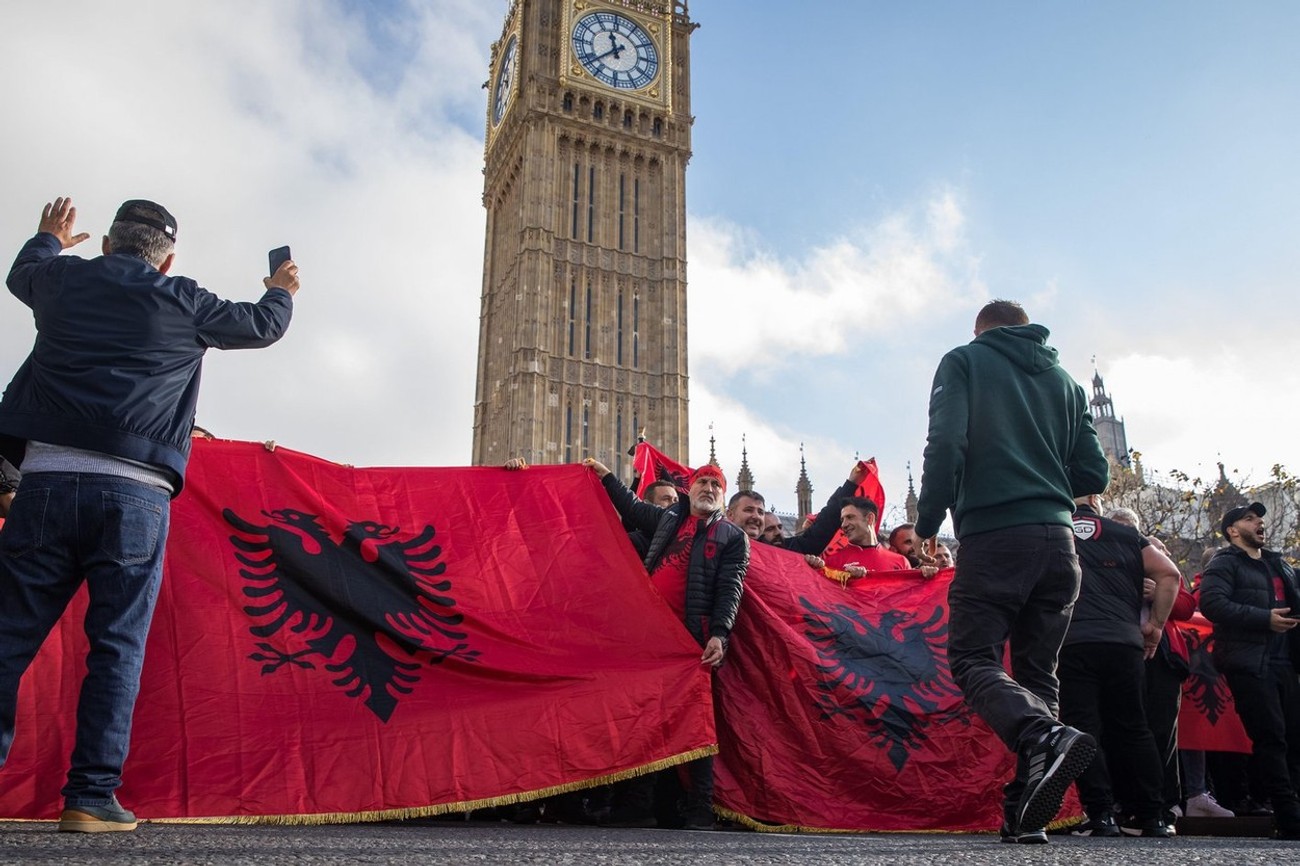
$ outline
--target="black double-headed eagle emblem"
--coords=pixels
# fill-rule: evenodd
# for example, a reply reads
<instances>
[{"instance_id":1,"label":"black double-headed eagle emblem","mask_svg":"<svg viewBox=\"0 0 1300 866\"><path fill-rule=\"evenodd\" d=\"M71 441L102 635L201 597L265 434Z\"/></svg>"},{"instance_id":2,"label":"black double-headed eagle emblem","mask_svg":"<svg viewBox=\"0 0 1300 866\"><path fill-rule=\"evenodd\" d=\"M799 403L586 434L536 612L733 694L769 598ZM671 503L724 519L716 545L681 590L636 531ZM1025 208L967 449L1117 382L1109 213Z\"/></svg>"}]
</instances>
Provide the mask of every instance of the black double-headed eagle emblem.
<instances>
[{"instance_id":1,"label":"black double-headed eagle emblem","mask_svg":"<svg viewBox=\"0 0 1300 866\"><path fill-rule=\"evenodd\" d=\"M399 540L399 528L368 521L349 522L337 543L315 515L287 508L261 513L270 521L263 526L243 519L227 508L222 515L237 533L231 536L249 604L242 609L256 622L249 630L258 641L250 659L261 663L264 676L288 666L315 669L317 660L348 696L360 699L381 721L389 721L401 696L411 693L425 664L439 664L451 657L474 663L480 652L471 648L455 605L434 526L427 526L414 538Z\"/></svg>"},{"instance_id":2,"label":"black double-headed eagle emblem","mask_svg":"<svg viewBox=\"0 0 1300 866\"><path fill-rule=\"evenodd\" d=\"M835 604L823 609L803 597L805 634L817 651L821 663L815 667L820 678L817 702L824 720L844 714L862 723L869 739L884 746L895 769L901 770L911 754L928 740L927 728L955 720L970 724L969 713L952 678L943 650L948 629L942 608L936 606L928 617L903 611L884 611L874 624L860 611L847 605Z\"/></svg>"}]
</instances>

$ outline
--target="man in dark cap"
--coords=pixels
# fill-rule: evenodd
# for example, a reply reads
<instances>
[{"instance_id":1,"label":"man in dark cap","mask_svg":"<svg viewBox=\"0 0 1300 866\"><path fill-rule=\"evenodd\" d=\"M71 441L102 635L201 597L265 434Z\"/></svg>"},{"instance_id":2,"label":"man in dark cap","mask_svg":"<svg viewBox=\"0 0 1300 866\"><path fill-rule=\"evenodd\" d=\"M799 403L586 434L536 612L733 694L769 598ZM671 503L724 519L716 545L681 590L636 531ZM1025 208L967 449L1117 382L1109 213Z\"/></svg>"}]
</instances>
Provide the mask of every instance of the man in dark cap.
<instances>
[{"instance_id":1,"label":"man in dark cap","mask_svg":"<svg viewBox=\"0 0 1300 866\"><path fill-rule=\"evenodd\" d=\"M67 197L44 206L36 235L24 245L7 276L8 289L33 311L37 334L33 349L0 399L0 455L23 473L0 543L0 764L13 741L19 680L82 582L88 586L89 605L84 624L90 647L77 713L77 731L59 829L86 832L134 830L137 819L115 799L128 746L146 639L161 579L170 501L182 489L196 407L202 357L208 348L258 348L276 342L289 325L298 279L296 265L288 261L264 282L266 291L257 303L224 301L185 277L170 277L178 224L164 207L142 199L123 203L102 243L103 255L89 260L58 254L90 237L74 233L76 210Z\"/></svg>"},{"instance_id":2,"label":"man in dark cap","mask_svg":"<svg viewBox=\"0 0 1300 866\"><path fill-rule=\"evenodd\" d=\"M1297 796L1297 784L1300 780L1300 685L1297 680L1296 628L1300 602L1295 572L1280 554L1264 547L1266 509L1259 501L1229 509L1221 520L1220 531L1229 545L1219 550L1203 571L1199 607L1214 626L1214 665L1227 681L1239 716L1252 742L1252 776L1262 782L1270 798L1279 837L1300 840L1300 800Z\"/></svg>"}]
</instances>

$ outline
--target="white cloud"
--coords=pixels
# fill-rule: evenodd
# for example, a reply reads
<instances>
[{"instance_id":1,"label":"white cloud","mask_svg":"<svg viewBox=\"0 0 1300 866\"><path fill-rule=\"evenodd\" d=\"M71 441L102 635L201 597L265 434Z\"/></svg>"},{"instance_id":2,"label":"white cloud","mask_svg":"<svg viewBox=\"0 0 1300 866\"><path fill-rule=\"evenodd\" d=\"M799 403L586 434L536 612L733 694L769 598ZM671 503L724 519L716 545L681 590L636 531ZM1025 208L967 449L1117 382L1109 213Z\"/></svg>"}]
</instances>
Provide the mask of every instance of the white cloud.
<instances>
[{"instance_id":1,"label":"white cloud","mask_svg":"<svg viewBox=\"0 0 1300 866\"><path fill-rule=\"evenodd\" d=\"M1124 419L1130 447L1141 451L1145 465L1160 472L1179 470L1204 478L1217 477L1217 461L1222 460L1228 473L1239 473L1239 479L1255 483L1266 482L1271 465L1282 462L1292 474L1300 471L1297 461L1296 431L1300 423L1300 378L1289 343L1262 341L1245 346L1216 345L1196 354L1158 354L1137 352L1119 357L1103 372L1106 387L1115 401L1116 413Z\"/></svg>"},{"instance_id":2,"label":"white cloud","mask_svg":"<svg viewBox=\"0 0 1300 866\"><path fill-rule=\"evenodd\" d=\"M914 461L917 480L924 441L929 382L940 355L969 336L970 318L987 293L979 277L979 261L965 237L965 215L957 192L947 189L820 246L798 261L779 261L743 228L715 219L694 219L691 230L691 459L697 463L707 460L710 423L718 443L718 459L733 481L740 464L741 438L744 434L757 487L779 510L795 511L800 442L804 444L815 509L844 479L855 458L876 456L891 507L901 505L906 492L908 461Z\"/></svg>"},{"instance_id":3,"label":"white cloud","mask_svg":"<svg viewBox=\"0 0 1300 866\"><path fill-rule=\"evenodd\" d=\"M794 353L811 356L840 354L853 345L912 326L933 312L982 297L977 258L968 251L963 234L964 217L956 193L945 190L913 209L889 215L876 224L829 241L798 261L784 263L765 251L742 228L720 219L696 218L691 221L690 249L691 361L730 376L752 366L757 361ZM701 329L704 322L725 327L728 334L746 334L745 342L717 338L717 328Z\"/></svg>"},{"instance_id":4,"label":"white cloud","mask_svg":"<svg viewBox=\"0 0 1300 866\"><path fill-rule=\"evenodd\" d=\"M482 142L476 125L486 98L480 87L505 6L467 0L394 10L389 20L382 9L309 2L214 4L29 4L8 11L0 36L0 113L13 120L1 148L8 173L0 230L14 251L33 230L43 202L71 193L79 206L79 226L95 238L73 252L93 256L116 206L127 197L156 198L178 216L178 271L232 300L258 298L268 249L289 242L304 276L292 326L283 341L268 350L208 354L198 420L222 437L270 440L331 459L360 464L452 465L469 461L484 218L481 203ZM0 370L15 370L30 346L33 331L26 311L11 298L0 321ZM371 30L386 31L383 46L368 40Z\"/></svg>"}]
</instances>

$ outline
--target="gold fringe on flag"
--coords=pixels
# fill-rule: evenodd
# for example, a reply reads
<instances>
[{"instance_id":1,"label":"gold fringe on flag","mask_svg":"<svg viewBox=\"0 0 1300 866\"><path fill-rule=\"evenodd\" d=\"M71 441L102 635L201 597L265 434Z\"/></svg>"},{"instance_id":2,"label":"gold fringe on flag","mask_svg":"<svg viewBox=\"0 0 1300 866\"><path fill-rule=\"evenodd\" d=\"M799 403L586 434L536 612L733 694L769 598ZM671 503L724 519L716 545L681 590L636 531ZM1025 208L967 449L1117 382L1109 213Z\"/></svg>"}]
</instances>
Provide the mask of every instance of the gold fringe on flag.
<instances>
[{"instance_id":1,"label":"gold fringe on flag","mask_svg":"<svg viewBox=\"0 0 1300 866\"><path fill-rule=\"evenodd\" d=\"M189 817L141 819L143 823L172 824L281 825L313 825L372 822L421 818L515 804L549 797L612 783L658 771L717 753L718 747L714 744L623 771L537 790L475 800L387 810L290 815Z\"/></svg>"}]
</instances>

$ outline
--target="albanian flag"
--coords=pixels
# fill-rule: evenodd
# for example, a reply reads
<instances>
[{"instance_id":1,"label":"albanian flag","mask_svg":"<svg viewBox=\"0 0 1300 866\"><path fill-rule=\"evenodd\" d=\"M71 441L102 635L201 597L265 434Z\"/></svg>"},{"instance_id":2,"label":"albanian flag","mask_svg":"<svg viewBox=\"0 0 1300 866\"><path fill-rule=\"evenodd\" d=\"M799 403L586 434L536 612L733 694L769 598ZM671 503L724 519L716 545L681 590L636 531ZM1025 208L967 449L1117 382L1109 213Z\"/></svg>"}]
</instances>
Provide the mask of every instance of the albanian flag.
<instances>
[{"instance_id":1,"label":"albanian flag","mask_svg":"<svg viewBox=\"0 0 1300 866\"><path fill-rule=\"evenodd\" d=\"M948 569L927 581L916 571L891 572L852 582L845 588L809 567L800 556L758 543L753 546L744 602L719 679L719 743L716 801L728 815L753 826L817 830L990 830L1002 822L1000 787L1013 772L1015 759L985 724L968 710L952 678L946 658Z\"/></svg>"},{"instance_id":2,"label":"albanian flag","mask_svg":"<svg viewBox=\"0 0 1300 866\"><path fill-rule=\"evenodd\" d=\"M647 486L659 480L669 480L684 496L688 491L692 470L666 456L651 444L640 439L635 447L633 470L638 479L635 486L635 493L641 498Z\"/></svg>"},{"instance_id":3,"label":"albanian flag","mask_svg":"<svg viewBox=\"0 0 1300 866\"><path fill-rule=\"evenodd\" d=\"M716 749L709 672L699 664L699 648L649 581L594 474L577 466L541 466L517 473L495 468L355 469L259 444L196 440L185 493L174 502L162 589L149 640L121 799L143 818L200 818L318 822L408 817L507 803L596 784L705 755ZM82 590L22 681L15 743L0 776L0 817L53 818L59 814L86 646L81 624L87 603Z\"/></svg>"},{"instance_id":4,"label":"albanian flag","mask_svg":"<svg viewBox=\"0 0 1300 866\"><path fill-rule=\"evenodd\" d=\"M1212 625L1198 612L1191 621L1177 623L1186 641L1189 654L1190 675L1184 682L1178 725L1179 747L1193 750L1251 753L1252 744L1235 710L1235 706L1227 681L1215 669L1212 659Z\"/></svg>"},{"instance_id":5,"label":"albanian flag","mask_svg":"<svg viewBox=\"0 0 1300 866\"><path fill-rule=\"evenodd\" d=\"M859 461L858 467L866 473L853 495L866 498L874 502L877 507L877 513L875 523L875 531L879 534L883 514L885 510L885 493L879 479L878 469L874 456L865 461ZM842 531L837 531L823 552L823 556L840 549L848 543L846 537Z\"/></svg>"}]
</instances>

